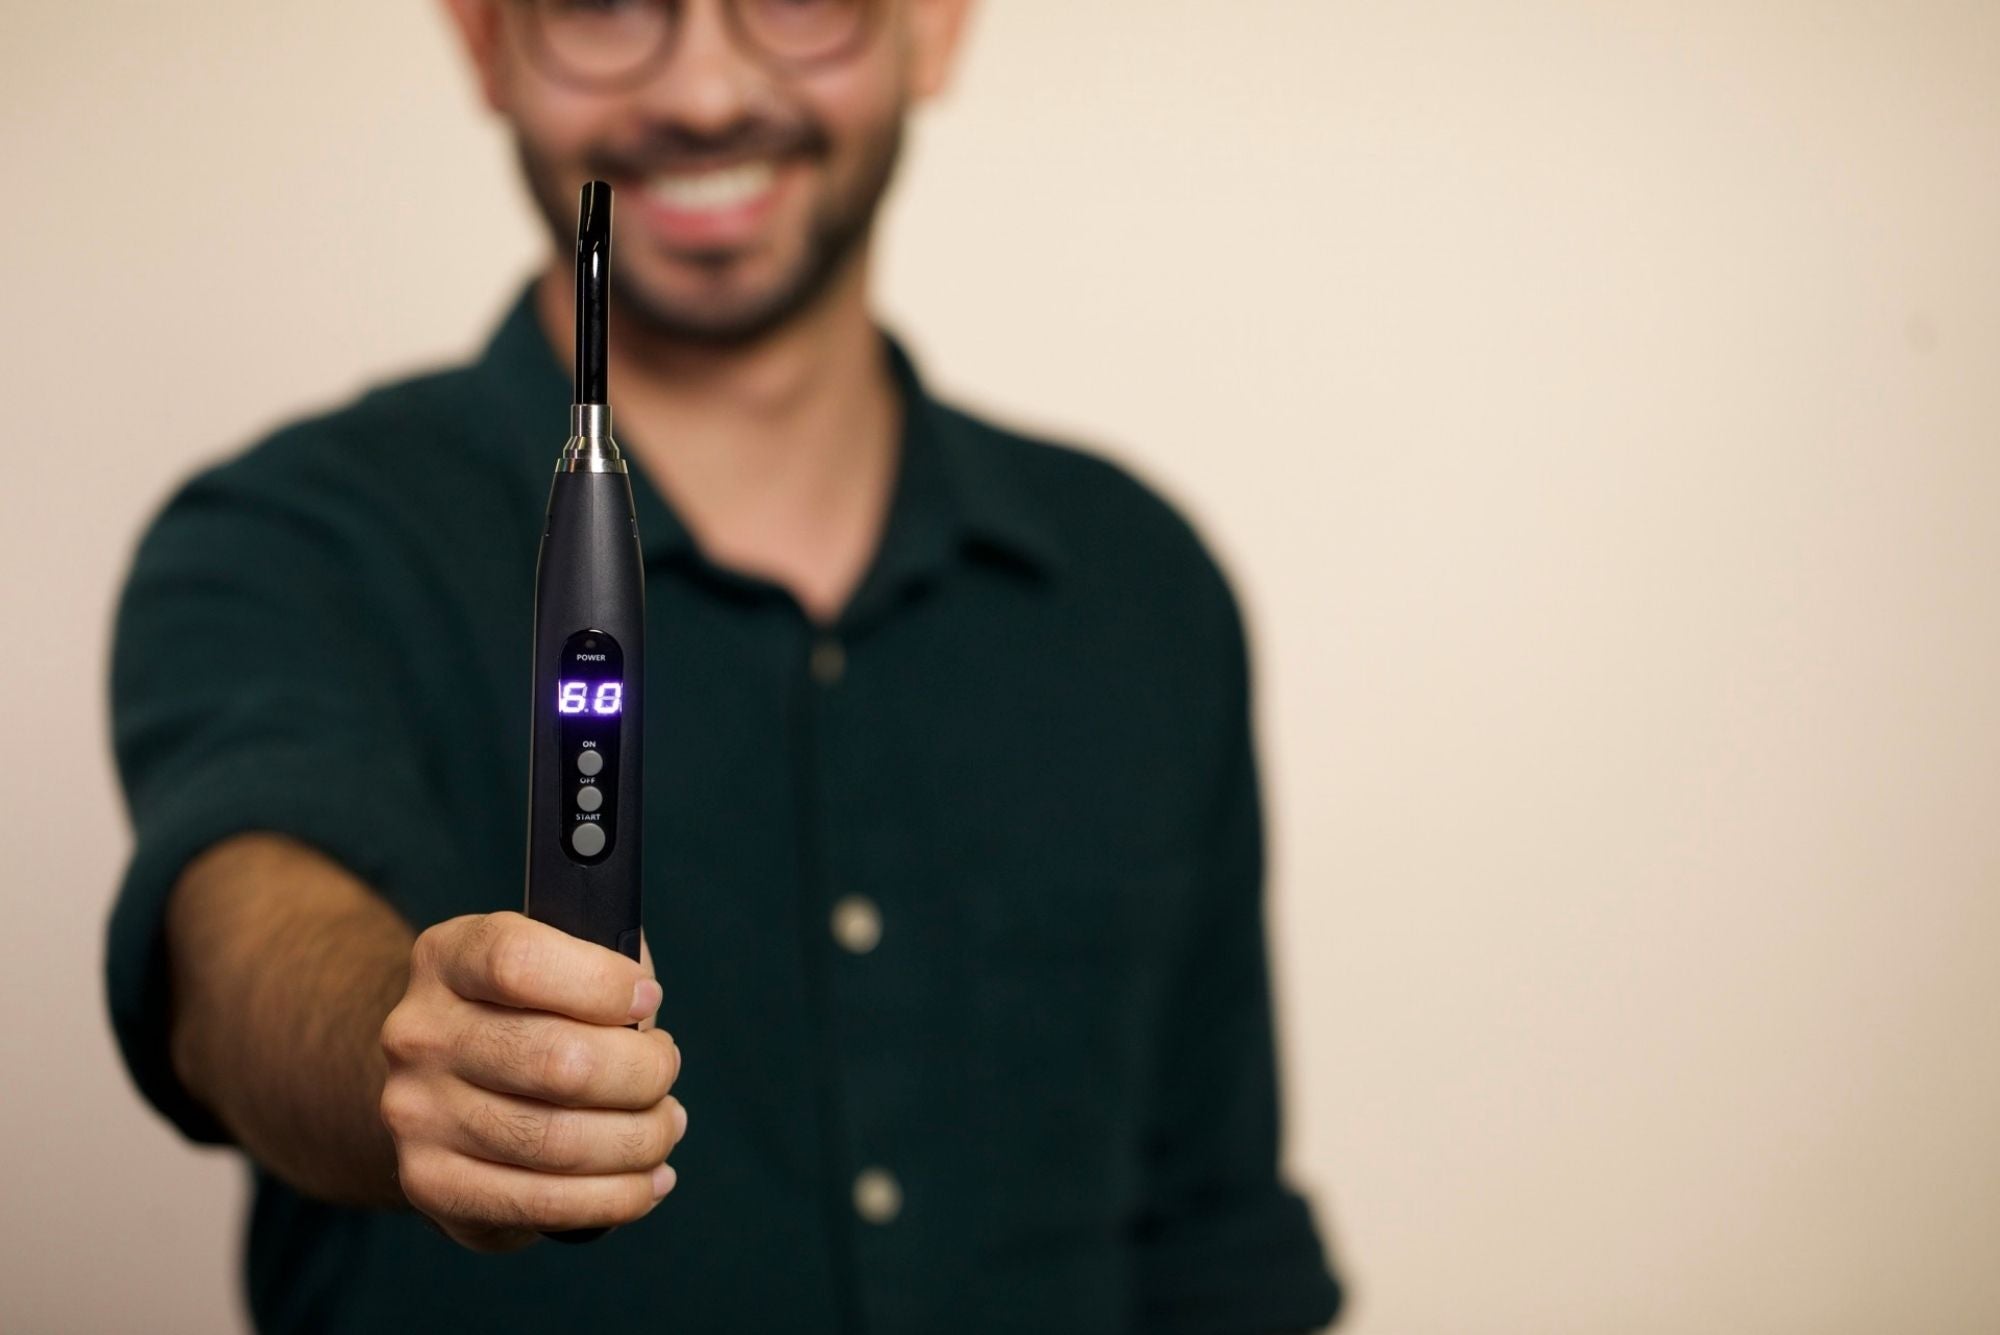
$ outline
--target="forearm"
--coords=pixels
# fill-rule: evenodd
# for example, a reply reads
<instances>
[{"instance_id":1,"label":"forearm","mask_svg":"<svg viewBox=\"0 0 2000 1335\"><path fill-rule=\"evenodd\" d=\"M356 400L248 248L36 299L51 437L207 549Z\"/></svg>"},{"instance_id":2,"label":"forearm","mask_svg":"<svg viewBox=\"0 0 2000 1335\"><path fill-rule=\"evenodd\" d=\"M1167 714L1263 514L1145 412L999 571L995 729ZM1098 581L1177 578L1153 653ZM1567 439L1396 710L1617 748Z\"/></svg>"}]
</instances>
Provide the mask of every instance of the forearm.
<instances>
[{"instance_id":1,"label":"forearm","mask_svg":"<svg viewBox=\"0 0 2000 1335\"><path fill-rule=\"evenodd\" d=\"M299 843L272 836L251 835L225 841L188 866L169 901L166 932L172 972L174 1064L180 1078L254 1159L299 1190L328 1201L367 1206L402 1206L393 1145L378 1110L386 1069L379 1038L382 1022L403 994L409 978L412 930L386 902L337 864Z\"/></svg>"}]
</instances>

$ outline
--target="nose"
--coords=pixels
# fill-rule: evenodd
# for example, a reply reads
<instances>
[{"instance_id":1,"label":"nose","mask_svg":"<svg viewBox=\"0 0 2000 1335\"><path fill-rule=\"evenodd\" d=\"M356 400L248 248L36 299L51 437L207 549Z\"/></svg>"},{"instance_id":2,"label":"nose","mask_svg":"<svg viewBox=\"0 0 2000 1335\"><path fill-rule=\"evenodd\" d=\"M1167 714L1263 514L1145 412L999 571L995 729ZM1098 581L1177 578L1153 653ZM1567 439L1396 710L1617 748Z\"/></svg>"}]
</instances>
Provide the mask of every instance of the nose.
<instances>
[{"instance_id":1,"label":"nose","mask_svg":"<svg viewBox=\"0 0 2000 1335\"><path fill-rule=\"evenodd\" d=\"M730 0L679 0L677 21L679 26L668 61L640 91L644 109L650 117L696 135L718 135L739 124L772 96L767 71L737 42L724 6Z\"/></svg>"}]
</instances>

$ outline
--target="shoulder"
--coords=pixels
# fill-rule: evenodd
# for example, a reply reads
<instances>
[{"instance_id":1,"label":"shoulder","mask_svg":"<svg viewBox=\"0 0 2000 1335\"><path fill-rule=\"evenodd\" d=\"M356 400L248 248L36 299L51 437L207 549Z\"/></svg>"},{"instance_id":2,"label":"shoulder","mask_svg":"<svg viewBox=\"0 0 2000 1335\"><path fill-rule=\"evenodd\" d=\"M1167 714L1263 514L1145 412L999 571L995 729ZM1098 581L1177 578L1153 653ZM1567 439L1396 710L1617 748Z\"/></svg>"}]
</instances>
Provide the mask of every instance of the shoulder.
<instances>
[{"instance_id":1,"label":"shoulder","mask_svg":"<svg viewBox=\"0 0 2000 1335\"><path fill-rule=\"evenodd\" d=\"M939 405L967 450L981 457L986 472L1001 479L1030 520L1051 536L1065 576L1095 600L1111 600L1131 610L1166 618L1179 630L1199 629L1234 641L1241 638L1240 616L1231 581L1215 552L1183 508L1133 466L1093 447L1024 432L950 405Z\"/></svg>"},{"instance_id":2,"label":"shoulder","mask_svg":"<svg viewBox=\"0 0 2000 1335\"><path fill-rule=\"evenodd\" d=\"M452 367L425 372L373 385L344 402L293 417L270 428L233 453L188 478L190 487L210 486L248 490L295 489L305 496L348 479L358 482L404 470L433 450L456 454L462 450L464 411L475 395L472 367Z\"/></svg>"},{"instance_id":3,"label":"shoulder","mask_svg":"<svg viewBox=\"0 0 2000 1335\"><path fill-rule=\"evenodd\" d=\"M458 596L464 582L490 578L498 568L526 583L533 571L534 486L526 471L507 469L505 447L480 437L478 421L461 410L481 389L468 368L415 375L368 388L348 401L286 421L186 478L164 498L137 533L116 599L115 627L123 663L185 638L191 625L229 625L239 634L280 634L280 625L316 624L352 637L384 639L404 632L413 610Z\"/></svg>"},{"instance_id":4,"label":"shoulder","mask_svg":"<svg viewBox=\"0 0 2000 1335\"><path fill-rule=\"evenodd\" d=\"M314 550L332 553L379 541L385 532L422 524L421 514L447 476L471 481L478 473L464 424L464 407L475 393L471 368L454 366L372 385L344 402L293 417L184 477L151 517L138 550L139 565L177 550L190 557L205 549L210 560L274 559Z\"/></svg>"}]
</instances>

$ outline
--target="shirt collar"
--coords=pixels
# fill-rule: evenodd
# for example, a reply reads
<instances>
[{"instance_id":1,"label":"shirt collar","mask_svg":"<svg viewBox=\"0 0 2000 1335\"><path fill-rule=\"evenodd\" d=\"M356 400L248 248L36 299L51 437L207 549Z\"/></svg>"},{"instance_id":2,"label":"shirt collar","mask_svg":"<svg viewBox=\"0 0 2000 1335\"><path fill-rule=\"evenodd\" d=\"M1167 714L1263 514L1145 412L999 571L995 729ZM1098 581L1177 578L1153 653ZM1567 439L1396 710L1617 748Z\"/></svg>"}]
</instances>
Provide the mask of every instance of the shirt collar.
<instances>
[{"instance_id":1,"label":"shirt collar","mask_svg":"<svg viewBox=\"0 0 2000 1335\"><path fill-rule=\"evenodd\" d=\"M987 429L931 397L904 346L885 332L882 344L904 408L896 483L882 543L851 607L862 608L960 559L1000 559L1043 577L1056 573L1064 562L1063 546L1032 504L1002 445ZM554 459L571 394L570 372L547 338L535 313L534 282L530 280L493 334L478 365L499 415L494 434L520 466L545 482ZM629 461L642 553L648 564L701 559L692 533L636 461Z\"/></svg>"}]
</instances>

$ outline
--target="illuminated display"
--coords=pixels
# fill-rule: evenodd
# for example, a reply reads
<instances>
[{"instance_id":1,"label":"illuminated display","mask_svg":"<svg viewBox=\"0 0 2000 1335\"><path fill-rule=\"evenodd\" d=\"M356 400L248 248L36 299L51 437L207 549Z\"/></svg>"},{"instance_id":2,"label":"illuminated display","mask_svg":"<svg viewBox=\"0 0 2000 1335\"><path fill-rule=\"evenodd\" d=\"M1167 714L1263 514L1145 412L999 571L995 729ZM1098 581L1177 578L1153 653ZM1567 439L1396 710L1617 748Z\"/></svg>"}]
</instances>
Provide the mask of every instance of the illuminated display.
<instances>
[{"instance_id":1,"label":"illuminated display","mask_svg":"<svg viewBox=\"0 0 2000 1335\"><path fill-rule=\"evenodd\" d=\"M600 716L614 716L622 712L622 681L611 680L563 679L558 681L557 709L560 714L567 715L592 714Z\"/></svg>"},{"instance_id":2,"label":"illuminated display","mask_svg":"<svg viewBox=\"0 0 2000 1335\"><path fill-rule=\"evenodd\" d=\"M571 634L538 690L550 692L541 698L554 705L549 740L560 759L547 778L546 811L559 814L551 833L571 861L588 867L613 856L618 843L621 779L632 777L621 757L627 700L624 653L615 638L601 629L585 628ZM631 700L634 723L640 716L639 696Z\"/></svg>"}]
</instances>

